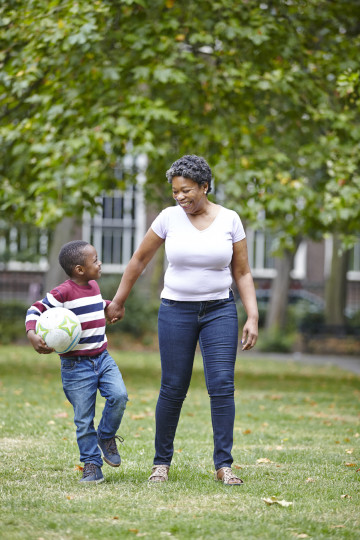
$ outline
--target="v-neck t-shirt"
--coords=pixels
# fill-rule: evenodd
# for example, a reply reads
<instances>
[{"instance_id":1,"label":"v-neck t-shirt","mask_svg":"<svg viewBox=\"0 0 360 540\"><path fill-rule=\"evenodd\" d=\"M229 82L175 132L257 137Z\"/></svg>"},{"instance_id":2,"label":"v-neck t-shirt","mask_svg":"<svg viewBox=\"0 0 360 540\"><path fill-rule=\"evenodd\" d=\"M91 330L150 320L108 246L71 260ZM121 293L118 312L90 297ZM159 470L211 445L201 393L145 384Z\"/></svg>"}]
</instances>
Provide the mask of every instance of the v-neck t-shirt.
<instances>
[{"instance_id":1,"label":"v-neck t-shirt","mask_svg":"<svg viewBox=\"0 0 360 540\"><path fill-rule=\"evenodd\" d=\"M180 301L203 301L229 298L229 292L232 282L230 266L233 254L233 244L245 238L245 232L239 216L235 211L221 207L213 222L204 230L197 229L191 222L183 209L179 206L166 208L156 217L151 226L152 230L161 238L165 240L165 251L168 262L168 266L164 277L164 287L161 293L161 298Z\"/></svg>"}]
</instances>

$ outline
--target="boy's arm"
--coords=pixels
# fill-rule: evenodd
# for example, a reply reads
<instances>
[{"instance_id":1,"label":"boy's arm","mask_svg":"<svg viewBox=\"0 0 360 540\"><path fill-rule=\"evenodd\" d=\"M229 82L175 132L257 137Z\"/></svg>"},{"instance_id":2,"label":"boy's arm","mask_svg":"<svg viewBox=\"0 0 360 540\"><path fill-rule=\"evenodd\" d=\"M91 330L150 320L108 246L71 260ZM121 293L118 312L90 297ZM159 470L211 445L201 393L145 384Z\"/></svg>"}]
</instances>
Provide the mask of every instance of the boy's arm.
<instances>
[{"instance_id":1,"label":"boy's arm","mask_svg":"<svg viewBox=\"0 0 360 540\"><path fill-rule=\"evenodd\" d=\"M35 330L31 329L26 333L30 342L37 353L42 354L49 354L55 350L49 347L48 347L44 341L39 335L35 333Z\"/></svg>"},{"instance_id":2,"label":"boy's arm","mask_svg":"<svg viewBox=\"0 0 360 540\"><path fill-rule=\"evenodd\" d=\"M45 299L36 301L26 312L25 326L28 338L34 349L40 354L48 354L54 351L54 349L48 347L44 341L35 331L37 321L41 314L48 309L55 306L54 304L60 306L63 301L60 291L58 289L54 289L45 295Z\"/></svg>"}]
</instances>

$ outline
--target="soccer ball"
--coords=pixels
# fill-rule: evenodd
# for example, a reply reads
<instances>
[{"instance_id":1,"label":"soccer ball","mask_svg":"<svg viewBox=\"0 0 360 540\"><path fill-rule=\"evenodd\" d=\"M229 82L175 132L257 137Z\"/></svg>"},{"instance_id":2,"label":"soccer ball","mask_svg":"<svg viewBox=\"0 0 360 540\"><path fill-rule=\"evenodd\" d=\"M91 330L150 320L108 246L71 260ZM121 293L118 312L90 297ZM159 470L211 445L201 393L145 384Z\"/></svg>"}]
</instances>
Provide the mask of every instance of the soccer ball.
<instances>
[{"instance_id":1,"label":"soccer ball","mask_svg":"<svg viewBox=\"0 0 360 540\"><path fill-rule=\"evenodd\" d=\"M48 347L52 348L59 354L63 354L69 352L74 349L80 340L81 330L81 324L78 318L71 310L60 307L53 308L50 308L46 311L42 313L37 322L35 332L42 337Z\"/></svg>"}]
</instances>

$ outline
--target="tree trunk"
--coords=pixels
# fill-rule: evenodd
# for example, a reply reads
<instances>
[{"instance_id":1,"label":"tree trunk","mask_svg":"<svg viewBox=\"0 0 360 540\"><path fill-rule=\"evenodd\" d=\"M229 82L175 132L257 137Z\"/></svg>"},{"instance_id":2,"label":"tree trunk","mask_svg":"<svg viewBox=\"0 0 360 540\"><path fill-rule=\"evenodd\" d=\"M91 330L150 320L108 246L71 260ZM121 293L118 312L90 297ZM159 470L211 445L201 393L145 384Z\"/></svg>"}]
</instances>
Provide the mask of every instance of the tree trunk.
<instances>
[{"instance_id":1,"label":"tree trunk","mask_svg":"<svg viewBox=\"0 0 360 540\"><path fill-rule=\"evenodd\" d=\"M59 251L64 244L74 239L75 239L76 227L77 222L76 218L69 217L63 219L56 227L53 236L52 243L50 247L48 259L49 263L49 267L45 277L45 281L44 285L45 293L54 288L54 287L68 278L58 262Z\"/></svg>"},{"instance_id":2,"label":"tree trunk","mask_svg":"<svg viewBox=\"0 0 360 540\"><path fill-rule=\"evenodd\" d=\"M333 244L331 266L330 273L326 280L325 291L325 321L327 325L345 326L345 321L346 294L347 284L347 280L346 276L349 262L349 250L341 252L341 244L339 239L335 234L333 237Z\"/></svg>"},{"instance_id":3,"label":"tree trunk","mask_svg":"<svg viewBox=\"0 0 360 540\"><path fill-rule=\"evenodd\" d=\"M290 283L290 274L293 264L294 256L295 254L289 251L285 251L282 257L275 257L275 263L276 275L272 283L270 303L267 312L265 324L266 330L277 330L285 328L288 302L288 294Z\"/></svg>"}]
</instances>

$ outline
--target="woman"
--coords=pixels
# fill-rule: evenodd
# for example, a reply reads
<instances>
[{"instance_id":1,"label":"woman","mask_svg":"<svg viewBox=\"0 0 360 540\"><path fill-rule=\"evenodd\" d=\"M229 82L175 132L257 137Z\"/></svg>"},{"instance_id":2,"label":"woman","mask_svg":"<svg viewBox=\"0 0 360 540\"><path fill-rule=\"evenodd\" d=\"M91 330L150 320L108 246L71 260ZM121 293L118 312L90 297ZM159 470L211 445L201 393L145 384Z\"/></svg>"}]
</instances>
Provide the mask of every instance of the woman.
<instances>
[{"instance_id":1,"label":"woman","mask_svg":"<svg viewBox=\"0 0 360 540\"><path fill-rule=\"evenodd\" d=\"M240 485L244 482L234 474L231 468L233 460L231 453L235 412L234 399L234 371L238 340L238 319L231 284L235 282L247 314L247 319L242 332L242 350L249 350L256 344L258 330L258 311L254 285L248 262L245 233L239 217L236 213L208 200L207 195L211 190L212 173L210 167L202 157L187 155L174 162L166 174L177 205L163 210L156 218L127 266L114 299L107 309L107 318L112 322L122 318L125 312L124 304L134 284L160 246L165 242L166 255L169 263L165 275L158 320L158 330L162 372L161 387L156 408L156 426L154 466L149 481L154 482L166 481L173 454L173 444L181 410L190 382L196 346L198 341L202 352L206 384L210 398L214 441L215 479L229 485Z\"/></svg>"}]
</instances>

